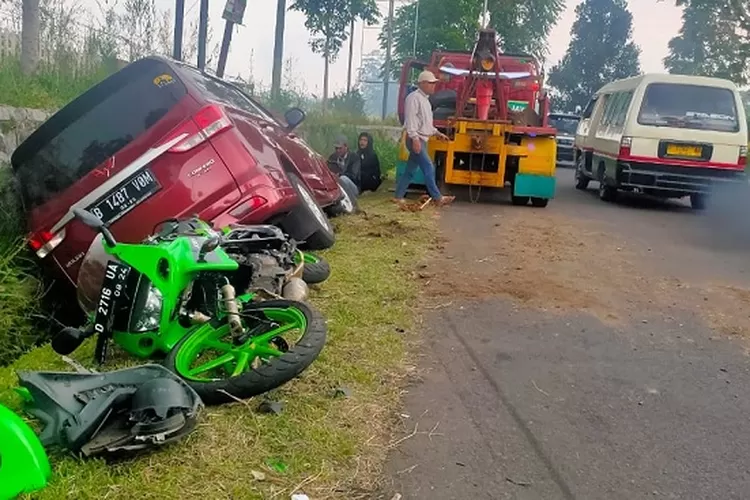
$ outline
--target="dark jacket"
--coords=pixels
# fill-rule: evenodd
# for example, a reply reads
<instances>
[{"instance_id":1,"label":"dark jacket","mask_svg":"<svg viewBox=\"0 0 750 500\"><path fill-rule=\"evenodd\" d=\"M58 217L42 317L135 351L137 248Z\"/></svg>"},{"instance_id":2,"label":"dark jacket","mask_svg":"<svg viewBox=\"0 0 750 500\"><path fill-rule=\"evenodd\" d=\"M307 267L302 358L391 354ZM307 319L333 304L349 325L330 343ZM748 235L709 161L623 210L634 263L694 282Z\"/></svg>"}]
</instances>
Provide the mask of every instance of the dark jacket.
<instances>
[{"instance_id":1,"label":"dark jacket","mask_svg":"<svg viewBox=\"0 0 750 500\"><path fill-rule=\"evenodd\" d=\"M375 192L382 183L382 176L379 159L374 149L373 137L369 133L363 132L360 137L366 136L368 140L368 146L364 149L359 149L357 153L360 160L360 181L359 186L361 191L371 191Z\"/></svg>"},{"instance_id":2,"label":"dark jacket","mask_svg":"<svg viewBox=\"0 0 750 500\"><path fill-rule=\"evenodd\" d=\"M359 155L350 151L343 157L339 157L336 153L331 154L328 159L328 166L333 172L340 176L345 175L357 185L358 189L360 188L360 159Z\"/></svg>"}]
</instances>

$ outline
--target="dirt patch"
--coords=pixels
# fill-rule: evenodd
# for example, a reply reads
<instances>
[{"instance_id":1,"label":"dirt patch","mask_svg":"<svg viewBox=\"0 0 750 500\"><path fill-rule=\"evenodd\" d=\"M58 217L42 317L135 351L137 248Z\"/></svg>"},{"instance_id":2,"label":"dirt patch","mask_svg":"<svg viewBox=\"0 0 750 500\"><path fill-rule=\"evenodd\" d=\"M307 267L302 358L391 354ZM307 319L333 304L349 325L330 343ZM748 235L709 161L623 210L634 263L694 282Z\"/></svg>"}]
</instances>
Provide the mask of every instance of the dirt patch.
<instances>
[{"instance_id":1,"label":"dirt patch","mask_svg":"<svg viewBox=\"0 0 750 500\"><path fill-rule=\"evenodd\" d=\"M457 297L473 299L504 294L518 301L550 311L586 310L609 324L625 321L643 320L647 313L657 311L666 317L676 316L678 311L687 309L699 315L720 331L745 335L750 334L750 290L735 285L685 282L681 276L666 276L658 268L651 249L625 240L620 235L606 232L586 219L560 215L550 210L516 209L512 207L482 207L480 215L476 206L457 206L453 212L444 212L443 228L446 240L437 246L432 259L421 277L429 289L430 300L440 304Z\"/></svg>"}]
</instances>

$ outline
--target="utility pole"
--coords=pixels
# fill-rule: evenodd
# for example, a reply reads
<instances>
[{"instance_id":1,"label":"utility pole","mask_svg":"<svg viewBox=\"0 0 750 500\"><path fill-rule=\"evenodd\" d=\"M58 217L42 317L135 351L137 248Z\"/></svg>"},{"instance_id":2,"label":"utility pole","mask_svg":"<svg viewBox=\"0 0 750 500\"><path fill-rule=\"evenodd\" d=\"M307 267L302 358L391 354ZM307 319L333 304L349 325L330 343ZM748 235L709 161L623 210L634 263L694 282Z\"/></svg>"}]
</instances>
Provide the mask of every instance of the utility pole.
<instances>
[{"instance_id":1,"label":"utility pole","mask_svg":"<svg viewBox=\"0 0 750 500\"><path fill-rule=\"evenodd\" d=\"M277 0L276 24L275 29L275 36L273 56L272 82L271 87L272 99L278 99L280 95L281 87L282 68L283 60L283 48L285 25L286 0Z\"/></svg>"},{"instance_id":2,"label":"utility pole","mask_svg":"<svg viewBox=\"0 0 750 500\"><path fill-rule=\"evenodd\" d=\"M393 26L394 8L395 0L389 0L389 10L387 24L388 29L385 65L385 69L383 81L384 90L383 95L382 109L381 118L384 120L387 114L388 104L389 85L391 76L391 54L393 38Z\"/></svg>"},{"instance_id":3,"label":"utility pole","mask_svg":"<svg viewBox=\"0 0 750 500\"><path fill-rule=\"evenodd\" d=\"M484 0L484 2L482 14L482 29L483 29L487 28L488 22L488 0Z\"/></svg>"},{"instance_id":4,"label":"utility pole","mask_svg":"<svg viewBox=\"0 0 750 500\"><path fill-rule=\"evenodd\" d=\"M352 81L352 67L353 61L354 39L355 21L355 17L352 17L350 27L349 38L350 36L349 45L348 65L347 80L347 96L351 93Z\"/></svg>"},{"instance_id":5,"label":"utility pole","mask_svg":"<svg viewBox=\"0 0 750 500\"><path fill-rule=\"evenodd\" d=\"M183 29L184 19L184 14L185 0L176 0L174 29L173 50L173 59L182 61L182 46L184 27Z\"/></svg>"},{"instance_id":6,"label":"utility pole","mask_svg":"<svg viewBox=\"0 0 750 500\"><path fill-rule=\"evenodd\" d=\"M208 23L209 5L208 0L200 0L200 7L198 33L197 63L198 69L204 72L206 60L206 51L207 39Z\"/></svg>"},{"instance_id":7,"label":"utility pole","mask_svg":"<svg viewBox=\"0 0 750 500\"><path fill-rule=\"evenodd\" d=\"M233 32L234 23L229 20L225 20L225 28L223 36L222 43L220 50L219 58L217 66L217 77L222 78L224 74L230 45Z\"/></svg>"},{"instance_id":8,"label":"utility pole","mask_svg":"<svg viewBox=\"0 0 750 500\"><path fill-rule=\"evenodd\" d=\"M419 18L419 0L417 0L415 6L415 15L414 28L413 51L413 57L417 58L416 57L416 51L418 34Z\"/></svg>"}]
</instances>

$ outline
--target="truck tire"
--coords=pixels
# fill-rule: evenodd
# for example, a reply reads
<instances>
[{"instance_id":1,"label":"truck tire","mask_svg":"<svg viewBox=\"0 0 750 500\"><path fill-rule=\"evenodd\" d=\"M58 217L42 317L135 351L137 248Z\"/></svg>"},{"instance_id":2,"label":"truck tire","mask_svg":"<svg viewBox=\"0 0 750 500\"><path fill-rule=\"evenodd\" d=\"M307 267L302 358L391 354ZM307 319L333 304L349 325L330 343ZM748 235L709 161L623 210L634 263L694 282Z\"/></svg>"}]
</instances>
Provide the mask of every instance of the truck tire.
<instances>
[{"instance_id":1,"label":"truck tire","mask_svg":"<svg viewBox=\"0 0 750 500\"><path fill-rule=\"evenodd\" d=\"M287 173L290 182L298 196L300 203L281 223L282 229L294 239L300 242L300 248L311 250L322 250L332 247L335 242L335 236L333 228L325 213L304 183L293 173Z\"/></svg>"},{"instance_id":2,"label":"truck tire","mask_svg":"<svg viewBox=\"0 0 750 500\"><path fill-rule=\"evenodd\" d=\"M617 196L617 188L607 185L603 178L600 182L598 192L599 198L603 201L608 202L612 202L616 200Z\"/></svg>"}]
</instances>

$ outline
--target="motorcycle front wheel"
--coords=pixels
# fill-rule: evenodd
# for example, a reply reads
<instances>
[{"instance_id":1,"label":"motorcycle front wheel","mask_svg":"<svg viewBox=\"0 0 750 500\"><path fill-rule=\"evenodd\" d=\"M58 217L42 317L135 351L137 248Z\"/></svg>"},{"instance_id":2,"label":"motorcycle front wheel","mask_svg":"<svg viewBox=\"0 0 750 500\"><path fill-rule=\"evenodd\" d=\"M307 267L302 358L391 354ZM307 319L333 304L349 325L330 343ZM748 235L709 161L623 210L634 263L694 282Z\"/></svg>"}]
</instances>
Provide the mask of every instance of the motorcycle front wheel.
<instances>
[{"instance_id":1,"label":"motorcycle front wheel","mask_svg":"<svg viewBox=\"0 0 750 500\"><path fill-rule=\"evenodd\" d=\"M295 264L303 263L302 279L309 285L322 283L328 279L331 273L330 264L323 258L306 252L304 253L298 251L295 256Z\"/></svg>"},{"instance_id":2,"label":"motorcycle front wheel","mask_svg":"<svg viewBox=\"0 0 750 500\"><path fill-rule=\"evenodd\" d=\"M316 309L304 303L286 300L271 300L245 304L241 312L244 334L234 339L226 320L215 320L197 327L185 336L169 353L164 363L166 367L185 380L199 395L206 405L216 405L254 397L278 387L295 378L313 363L322 350L326 340L327 328L324 318Z\"/></svg>"}]
</instances>

